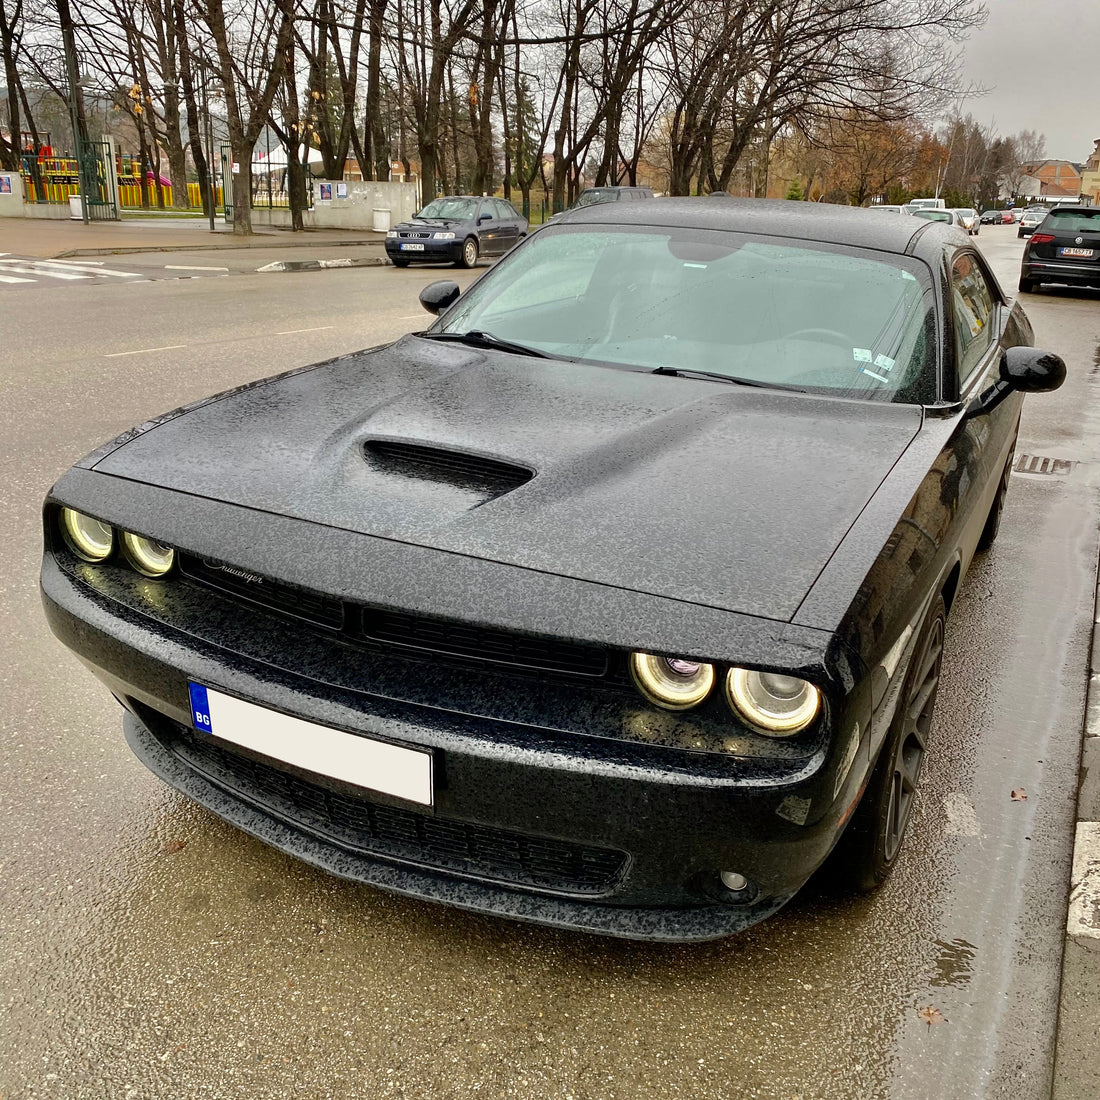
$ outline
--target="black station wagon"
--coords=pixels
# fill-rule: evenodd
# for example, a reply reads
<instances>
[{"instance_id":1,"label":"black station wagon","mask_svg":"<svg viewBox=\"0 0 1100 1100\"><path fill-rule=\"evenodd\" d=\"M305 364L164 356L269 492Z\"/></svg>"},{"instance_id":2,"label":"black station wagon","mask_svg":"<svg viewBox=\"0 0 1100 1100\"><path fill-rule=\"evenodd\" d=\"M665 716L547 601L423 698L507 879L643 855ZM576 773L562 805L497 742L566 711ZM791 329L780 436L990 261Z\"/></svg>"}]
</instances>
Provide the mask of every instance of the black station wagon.
<instances>
[{"instance_id":1,"label":"black station wagon","mask_svg":"<svg viewBox=\"0 0 1100 1100\"><path fill-rule=\"evenodd\" d=\"M921 219L799 203L697 199L598 205L538 231L461 295L454 283L433 283L421 299L439 317L425 332L218 395L142 424L78 462L47 495L42 591L50 625L121 701L128 743L163 780L253 835L333 873L399 893L545 924L643 939L702 939L734 932L777 911L831 854L836 875L858 890L876 886L896 863L926 751L951 606L972 557L996 539L1025 392L1058 387L1065 365L1034 348L1027 318L1005 295L964 232Z\"/></svg>"},{"instance_id":2,"label":"black station wagon","mask_svg":"<svg viewBox=\"0 0 1100 1100\"><path fill-rule=\"evenodd\" d=\"M429 203L408 222L402 223L388 231L385 243L386 255L397 268L416 262L451 262L466 268L473 267L480 256L500 256L528 234L528 222L505 200L491 197L448 196L438 198Z\"/></svg>"}]
</instances>

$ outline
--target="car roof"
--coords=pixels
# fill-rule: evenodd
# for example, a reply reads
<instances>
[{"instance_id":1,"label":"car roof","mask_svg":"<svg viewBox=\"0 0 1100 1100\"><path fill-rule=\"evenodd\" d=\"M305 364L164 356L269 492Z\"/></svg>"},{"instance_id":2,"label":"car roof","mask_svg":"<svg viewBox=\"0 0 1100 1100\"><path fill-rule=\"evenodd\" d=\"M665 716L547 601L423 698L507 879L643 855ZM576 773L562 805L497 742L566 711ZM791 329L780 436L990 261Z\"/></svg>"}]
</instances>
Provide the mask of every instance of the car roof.
<instances>
[{"instance_id":1,"label":"car roof","mask_svg":"<svg viewBox=\"0 0 1100 1100\"><path fill-rule=\"evenodd\" d=\"M868 209L802 201L701 197L645 200L625 205L607 204L579 209L571 212L569 224L627 224L737 231L848 245L900 253L913 252L915 239L919 237L922 244L940 240L939 249L943 246L939 232L949 232L953 241L966 240L965 235L957 227L900 213L893 216L872 215Z\"/></svg>"}]
</instances>

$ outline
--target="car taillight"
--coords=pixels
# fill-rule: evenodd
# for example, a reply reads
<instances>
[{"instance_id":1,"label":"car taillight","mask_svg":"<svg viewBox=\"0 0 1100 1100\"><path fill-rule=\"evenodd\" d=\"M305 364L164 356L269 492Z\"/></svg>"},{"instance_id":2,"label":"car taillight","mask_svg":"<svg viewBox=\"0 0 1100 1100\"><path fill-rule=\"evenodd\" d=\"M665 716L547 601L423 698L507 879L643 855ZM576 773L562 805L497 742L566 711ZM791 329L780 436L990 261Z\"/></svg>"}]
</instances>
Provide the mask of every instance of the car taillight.
<instances>
[{"instance_id":1,"label":"car taillight","mask_svg":"<svg viewBox=\"0 0 1100 1100\"><path fill-rule=\"evenodd\" d=\"M1049 243L1055 240L1054 235L1045 233L1033 233L1031 240L1033 244Z\"/></svg>"}]
</instances>

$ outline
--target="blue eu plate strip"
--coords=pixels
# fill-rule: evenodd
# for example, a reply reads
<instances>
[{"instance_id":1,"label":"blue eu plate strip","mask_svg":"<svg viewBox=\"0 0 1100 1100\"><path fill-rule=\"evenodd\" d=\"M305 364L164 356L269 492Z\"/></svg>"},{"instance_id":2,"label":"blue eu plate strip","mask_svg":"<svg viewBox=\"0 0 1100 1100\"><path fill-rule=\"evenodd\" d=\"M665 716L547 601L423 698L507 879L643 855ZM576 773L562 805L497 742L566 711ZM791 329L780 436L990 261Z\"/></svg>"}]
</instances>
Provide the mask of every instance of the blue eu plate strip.
<instances>
[{"instance_id":1,"label":"blue eu plate strip","mask_svg":"<svg viewBox=\"0 0 1100 1100\"><path fill-rule=\"evenodd\" d=\"M189 681L189 688L193 727L204 732L212 732L212 726L206 686Z\"/></svg>"}]
</instances>

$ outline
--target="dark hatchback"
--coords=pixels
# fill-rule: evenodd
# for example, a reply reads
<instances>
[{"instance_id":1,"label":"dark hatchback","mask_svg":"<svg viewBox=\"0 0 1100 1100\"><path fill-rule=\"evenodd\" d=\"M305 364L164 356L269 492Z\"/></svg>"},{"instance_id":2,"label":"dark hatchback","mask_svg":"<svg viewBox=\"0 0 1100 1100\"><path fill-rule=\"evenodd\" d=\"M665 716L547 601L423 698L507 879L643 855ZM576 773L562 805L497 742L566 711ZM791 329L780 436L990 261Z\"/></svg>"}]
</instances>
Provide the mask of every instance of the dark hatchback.
<instances>
[{"instance_id":1,"label":"dark hatchback","mask_svg":"<svg viewBox=\"0 0 1100 1100\"><path fill-rule=\"evenodd\" d=\"M431 263L450 262L463 267L473 267L479 258L500 256L516 245L528 233L528 222L504 199L470 196L444 196L431 201L409 221L388 230L385 245L387 256L396 267L404 267L412 263Z\"/></svg>"},{"instance_id":2,"label":"dark hatchback","mask_svg":"<svg viewBox=\"0 0 1100 1100\"><path fill-rule=\"evenodd\" d=\"M705 939L742 929L781 907L832 852L834 876L861 890L879 884L897 861L929 739L949 610L972 556L996 538L1025 392L1056 388L1065 365L1031 348L1031 327L962 232L936 223L814 204L704 199L601 205L534 234L460 296L454 283L434 283L421 297L433 311L451 305L427 331L209 398L137 427L78 462L47 495L41 591L51 627L123 703L125 736L140 759L165 781L251 834L333 873L397 892L524 920L637 938Z\"/></svg>"},{"instance_id":3,"label":"dark hatchback","mask_svg":"<svg viewBox=\"0 0 1100 1100\"><path fill-rule=\"evenodd\" d=\"M1032 292L1044 283L1057 283L1073 286L1100 287L1100 207L1082 206L1064 206L1052 210L1034 231L1025 247L1022 259L1019 286L1020 292Z\"/></svg>"}]
</instances>

